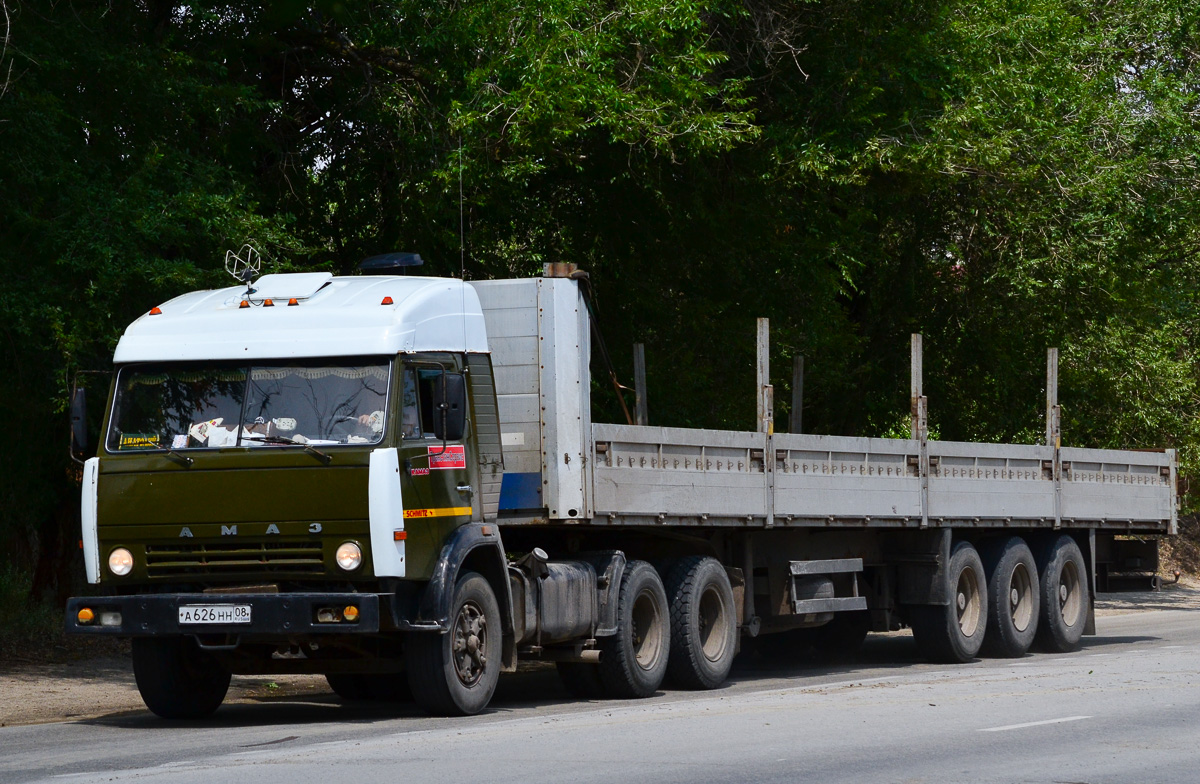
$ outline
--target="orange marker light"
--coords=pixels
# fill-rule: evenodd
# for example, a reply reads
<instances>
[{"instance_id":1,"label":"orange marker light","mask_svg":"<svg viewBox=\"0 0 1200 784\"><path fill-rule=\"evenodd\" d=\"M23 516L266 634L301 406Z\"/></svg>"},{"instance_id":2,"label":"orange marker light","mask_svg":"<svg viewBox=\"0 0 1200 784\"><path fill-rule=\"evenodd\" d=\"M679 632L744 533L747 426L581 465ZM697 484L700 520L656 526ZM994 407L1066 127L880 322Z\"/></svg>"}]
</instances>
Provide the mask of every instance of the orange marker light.
<instances>
[{"instance_id":1,"label":"orange marker light","mask_svg":"<svg viewBox=\"0 0 1200 784\"><path fill-rule=\"evenodd\" d=\"M161 315L162 311L159 307L154 307L149 311L149 315Z\"/></svg>"},{"instance_id":2,"label":"orange marker light","mask_svg":"<svg viewBox=\"0 0 1200 784\"><path fill-rule=\"evenodd\" d=\"M298 300L295 298L290 298L288 302L288 306L294 306L298 305Z\"/></svg>"},{"instance_id":3,"label":"orange marker light","mask_svg":"<svg viewBox=\"0 0 1200 784\"><path fill-rule=\"evenodd\" d=\"M265 307L271 307L274 305L273 300L268 298L264 300L263 305Z\"/></svg>"},{"instance_id":4,"label":"orange marker light","mask_svg":"<svg viewBox=\"0 0 1200 784\"><path fill-rule=\"evenodd\" d=\"M389 296L385 296L381 302L381 305L392 305L394 300Z\"/></svg>"},{"instance_id":5,"label":"orange marker light","mask_svg":"<svg viewBox=\"0 0 1200 784\"><path fill-rule=\"evenodd\" d=\"M84 607L79 610L77 616L78 622L81 624L90 624L95 618L94 612L89 608Z\"/></svg>"},{"instance_id":6,"label":"orange marker light","mask_svg":"<svg viewBox=\"0 0 1200 784\"><path fill-rule=\"evenodd\" d=\"M248 300L242 300L239 306L239 308L249 308L250 304Z\"/></svg>"},{"instance_id":7,"label":"orange marker light","mask_svg":"<svg viewBox=\"0 0 1200 784\"><path fill-rule=\"evenodd\" d=\"M359 615L359 611L357 607L353 606L346 606L343 611L343 616L345 620L353 622L357 620Z\"/></svg>"},{"instance_id":8,"label":"orange marker light","mask_svg":"<svg viewBox=\"0 0 1200 784\"><path fill-rule=\"evenodd\" d=\"M397 531L394 531L394 541L405 541L407 537L406 531L401 530Z\"/></svg>"}]
</instances>

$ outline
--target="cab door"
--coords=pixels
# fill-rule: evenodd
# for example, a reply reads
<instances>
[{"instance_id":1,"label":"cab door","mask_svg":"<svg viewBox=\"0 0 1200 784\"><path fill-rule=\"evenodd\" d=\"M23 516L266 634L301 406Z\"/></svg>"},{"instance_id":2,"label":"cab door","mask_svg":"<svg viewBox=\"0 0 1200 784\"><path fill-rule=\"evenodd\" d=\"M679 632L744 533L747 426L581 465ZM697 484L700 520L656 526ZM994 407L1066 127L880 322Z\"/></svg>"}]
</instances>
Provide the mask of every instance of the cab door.
<instances>
[{"instance_id":1,"label":"cab door","mask_svg":"<svg viewBox=\"0 0 1200 784\"><path fill-rule=\"evenodd\" d=\"M399 454L405 482L404 519L410 550L409 565L417 570L416 577L424 572L419 562L414 562L413 556L435 558L446 535L473 517L473 489L470 485L466 444L464 439L466 402L465 379L456 362L438 357L438 361L415 359L404 364L401 381L400 441Z\"/></svg>"}]
</instances>

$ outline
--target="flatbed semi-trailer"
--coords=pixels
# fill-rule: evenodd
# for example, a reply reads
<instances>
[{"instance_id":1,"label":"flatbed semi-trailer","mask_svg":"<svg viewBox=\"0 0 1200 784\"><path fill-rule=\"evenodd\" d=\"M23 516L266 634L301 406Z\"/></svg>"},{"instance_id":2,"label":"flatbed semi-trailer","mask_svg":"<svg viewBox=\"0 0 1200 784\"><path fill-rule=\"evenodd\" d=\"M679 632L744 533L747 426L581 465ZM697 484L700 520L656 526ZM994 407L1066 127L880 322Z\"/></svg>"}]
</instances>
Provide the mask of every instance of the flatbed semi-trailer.
<instances>
[{"instance_id":1,"label":"flatbed semi-trailer","mask_svg":"<svg viewBox=\"0 0 1200 784\"><path fill-rule=\"evenodd\" d=\"M130 326L114 354L117 369L97 456L85 462L83 504L85 562L97 595L69 600L67 631L132 637L136 681L150 709L165 717L203 716L219 707L232 673L321 672L344 699L409 694L432 713L471 714L487 707L500 672L527 658L556 661L567 689L580 696L646 697L662 687L713 688L722 684L743 638L773 635L786 646L849 651L869 632L910 627L923 653L940 662L1075 649L1091 630L1098 552L1110 552L1121 536L1172 534L1177 523L1174 452L1076 449L1059 445L1052 404L1045 446L930 441L917 385L912 439L870 439L772 432L768 374L760 366L759 427L746 433L591 422L591 321L577 271L552 264L543 278L478 282L398 276L269 275L245 286L188 294L159 306Z\"/></svg>"}]
</instances>

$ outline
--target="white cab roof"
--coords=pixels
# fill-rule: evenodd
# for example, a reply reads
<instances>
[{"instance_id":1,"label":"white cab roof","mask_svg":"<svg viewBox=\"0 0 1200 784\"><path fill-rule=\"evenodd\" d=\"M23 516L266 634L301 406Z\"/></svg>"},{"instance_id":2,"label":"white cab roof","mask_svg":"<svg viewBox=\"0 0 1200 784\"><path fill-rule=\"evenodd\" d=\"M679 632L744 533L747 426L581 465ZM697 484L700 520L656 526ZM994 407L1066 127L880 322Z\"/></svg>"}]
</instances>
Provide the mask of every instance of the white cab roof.
<instances>
[{"instance_id":1,"label":"white cab roof","mask_svg":"<svg viewBox=\"0 0 1200 784\"><path fill-rule=\"evenodd\" d=\"M187 293L159 306L160 314L142 316L129 326L115 349L115 363L186 360L275 359L361 355L389 355L412 352L439 351L485 353L488 349L483 317L476 291L462 280L447 278L388 276L334 277L328 273L268 274L254 283L249 307L241 308L246 286ZM296 298L298 305L288 305L289 298ZM270 297L273 307L262 304ZM392 304L381 304L389 296Z\"/></svg>"}]
</instances>

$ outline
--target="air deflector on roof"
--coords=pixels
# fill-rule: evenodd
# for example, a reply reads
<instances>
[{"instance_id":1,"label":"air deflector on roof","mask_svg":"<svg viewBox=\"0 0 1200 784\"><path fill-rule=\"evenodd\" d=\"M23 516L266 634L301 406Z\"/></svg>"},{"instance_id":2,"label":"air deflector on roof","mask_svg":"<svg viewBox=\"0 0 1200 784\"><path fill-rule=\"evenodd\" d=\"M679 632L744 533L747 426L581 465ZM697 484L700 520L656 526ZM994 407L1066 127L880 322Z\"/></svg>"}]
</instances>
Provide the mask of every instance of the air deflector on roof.
<instances>
[{"instance_id":1,"label":"air deflector on roof","mask_svg":"<svg viewBox=\"0 0 1200 784\"><path fill-rule=\"evenodd\" d=\"M394 252L372 256L365 259L359 264L359 270L367 274L382 275L405 275L408 268L423 265L423 260L419 254L413 253Z\"/></svg>"},{"instance_id":2,"label":"air deflector on roof","mask_svg":"<svg viewBox=\"0 0 1200 784\"><path fill-rule=\"evenodd\" d=\"M332 273L326 272L311 273L269 274L254 282L252 293L256 301L267 299L287 301L294 298L300 300L309 298L332 280Z\"/></svg>"}]
</instances>

